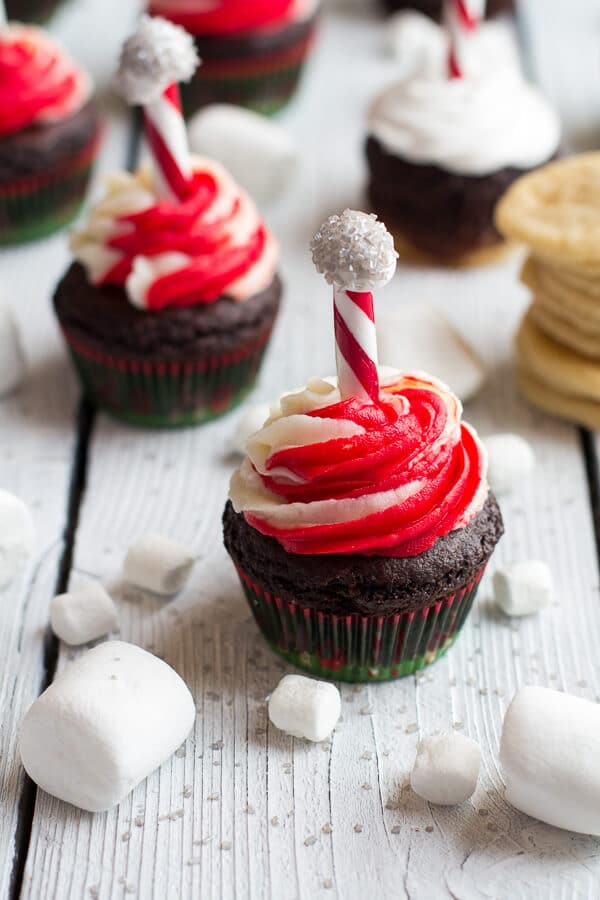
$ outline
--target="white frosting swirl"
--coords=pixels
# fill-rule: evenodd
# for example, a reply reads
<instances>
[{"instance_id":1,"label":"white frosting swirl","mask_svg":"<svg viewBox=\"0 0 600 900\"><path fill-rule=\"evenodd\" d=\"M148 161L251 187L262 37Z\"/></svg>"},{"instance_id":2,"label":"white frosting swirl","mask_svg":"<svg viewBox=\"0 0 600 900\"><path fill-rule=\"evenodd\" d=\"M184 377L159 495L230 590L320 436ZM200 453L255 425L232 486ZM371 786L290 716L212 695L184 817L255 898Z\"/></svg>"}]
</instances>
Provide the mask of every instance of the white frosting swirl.
<instances>
[{"instance_id":1,"label":"white frosting swirl","mask_svg":"<svg viewBox=\"0 0 600 900\"><path fill-rule=\"evenodd\" d=\"M388 151L414 163L435 165L455 173L477 176L489 174L504 167L531 168L548 161L557 150L560 140L560 122L557 114L537 90L525 81L507 44L506 35L498 25L481 25L481 34L472 46L472 55L464 78L449 78L447 72L447 39L444 30L415 13L407 13L395 24L395 46L402 51L402 77L375 99L368 114L368 130Z\"/></svg>"}]
</instances>

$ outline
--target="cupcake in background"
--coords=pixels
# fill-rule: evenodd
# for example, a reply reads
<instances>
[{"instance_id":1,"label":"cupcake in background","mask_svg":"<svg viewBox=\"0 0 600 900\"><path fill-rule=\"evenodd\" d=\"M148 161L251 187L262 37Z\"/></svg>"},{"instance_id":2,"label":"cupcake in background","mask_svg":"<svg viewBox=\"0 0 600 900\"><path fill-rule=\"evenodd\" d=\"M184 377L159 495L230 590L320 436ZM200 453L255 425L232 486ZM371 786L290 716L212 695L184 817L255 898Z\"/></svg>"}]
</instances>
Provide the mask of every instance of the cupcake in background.
<instances>
[{"instance_id":1,"label":"cupcake in background","mask_svg":"<svg viewBox=\"0 0 600 900\"><path fill-rule=\"evenodd\" d=\"M183 30L163 20L145 17L123 50L117 85L130 102L144 105L146 137L152 154L152 166L143 166L134 174L119 172L107 178L106 193L71 239L75 260L55 290L55 310L86 393L96 405L119 418L140 425L166 427L200 423L228 411L252 389L278 310L282 286L277 274L278 248L251 200L217 162L189 156L175 81L192 76L197 62L192 40Z\"/></svg>"},{"instance_id":2,"label":"cupcake in background","mask_svg":"<svg viewBox=\"0 0 600 900\"><path fill-rule=\"evenodd\" d=\"M444 0L382 0L383 5L386 10L391 13L402 10L414 10L422 13L438 21L442 18L443 10ZM489 18L501 15L512 15L515 11L515 7L514 0L487 0L485 14Z\"/></svg>"},{"instance_id":3,"label":"cupcake in background","mask_svg":"<svg viewBox=\"0 0 600 900\"><path fill-rule=\"evenodd\" d=\"M369 170L369 198L374 209L394 234L398 248L417 260L453 265L469 265L489 262L507 249L494 225L493 213L496 202L511 183L523 173L544 164L557 155L560 141L560 118L535 87L525 81L503 27L499 24L478 25L477 17L463 22L464 2L449 0L447 25L444 29L419 14L407 13L397 22L395 36L400 69L400 79L383 91L372 104L368 114L367 154Z\"/></svg>"},{"instance_id":4,"label":"cupcake in background","mask_svg":"<svg viewBox=\"0 0 600 900\"><path fill-rule=\"evenodd\" d=\"M45 32L35 27L12 23L0 28L0 244L14 243L40 237L60 228L76 216L84 199L92 167L99 145L100 123L90 78Z\"/></svg>"},{"instance_id":5,"label":"cupcake in background","mask_svg":"<svg viewBox=\"0 0 600 900\"><path fill-rule=\"evenodd\" d=\"M62 0L4 0L7 15L9 19L22 22L34 22L41 23L48 20L62 3Z\"/></svg>"},{"instance_id":6,"label":"cupcake in background","mask_svg":"<svg viewBox=\"0 0 600 900\"><path fill-rule=\"evenodd\" d=\"M486 454L474 430L461 421L461 404L441 382L423 373L382 372L377 365L372 289L389 281L397 264L392 239L375 217L348 210L326 221L312 244L316 267L333 285L338 379L312 379L303 390L282 396L262 429L248 440L246 458L233 476L223 521L225 545L235 565L256 622L273 649L295 665L317 675L355 682L385 680L410 674L434 661L452 645L470 610L483 572L503 529L501 513L486 483Z\"/></svg>"},{"instance_id":7,"label":"cupcake in background","mask_svg":"<svg viewBox=\"0 0 600 900\"><path fill-rule=\"evenodd\" d=\"M319 0L261 0L257 2L246 0L149 0L149 12L153 15L162 16L183 27L193 35L202 64L192 81L181 88L186 116L208 103L229 103L248 107L265 114L271 114L284 106L296 90L304 64L314 40Z\"/></svg>"}]
</instances>

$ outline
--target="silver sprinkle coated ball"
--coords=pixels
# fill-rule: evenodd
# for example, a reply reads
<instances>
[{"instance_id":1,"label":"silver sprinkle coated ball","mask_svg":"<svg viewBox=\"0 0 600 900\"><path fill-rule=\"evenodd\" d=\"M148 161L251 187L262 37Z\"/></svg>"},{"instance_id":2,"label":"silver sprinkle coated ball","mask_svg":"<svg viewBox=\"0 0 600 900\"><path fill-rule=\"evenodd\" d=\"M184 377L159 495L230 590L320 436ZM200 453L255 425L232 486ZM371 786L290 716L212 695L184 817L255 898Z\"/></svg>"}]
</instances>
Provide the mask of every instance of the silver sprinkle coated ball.
<instances>
[{"instance_id":1,"label":"silver sprinkle coated ball","mask_svg":"<svg viewBox=\"0 0 600 900\"><path fill-rule=\"evenodd\" d=\"M347 290L369 291L387 284L393 277L398 256L394 248L393 239L383 223L377 220L376 215L348 209L341 214L329 217L321 226L310 245L314 264L318 272L326 277L327 282Z\"/></svg>"},{"instance_id":2,"label":"silver sprinkle coated ball","mask_svg":"<svg viewBox=\"0 0 600 900\"><path fill-rule=\"evenodd\" d=\"M121 53L119 67L115 77L115 86L128 103L145 105L159 98L162 93L169 84L190 80L199 64L199 59L192 36L182 28L162 18L143 15L140 20L137 30L125 41Z\"/></svg>"}]
</instances>

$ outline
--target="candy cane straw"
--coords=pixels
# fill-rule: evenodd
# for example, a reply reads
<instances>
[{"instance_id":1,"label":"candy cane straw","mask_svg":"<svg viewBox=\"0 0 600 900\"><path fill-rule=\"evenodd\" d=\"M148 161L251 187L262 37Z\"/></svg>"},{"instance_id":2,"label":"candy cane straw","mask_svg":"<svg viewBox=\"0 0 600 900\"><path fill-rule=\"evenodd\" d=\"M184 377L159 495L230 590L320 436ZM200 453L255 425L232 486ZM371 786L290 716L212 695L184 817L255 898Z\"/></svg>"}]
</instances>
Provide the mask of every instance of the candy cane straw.
<instances>
[{"instance_id":1,"label":"candy cane straw","mask_svg":"<svg viewBox=\"0 0 600 900\"><path fill-rule=\"evenodd\" d=\"M184 29L158 17L143 16L136 31L123 45L115 86L129 103L143 105L146 137L152 154L156 189L160 197L171 200L183 200L189 193L193 174L185 124L181 109L178 82L190 80L199 63L193 39Z\"/></svg>"},{"instance_id":2,"label":"candy cane straw","mask_svg":"<svg viewBox=\"0 0 600 900\"><path fill-rule=\"evenodd\" d=\"M451 78L463 78L466 72L468 48L472 37L476 34L485 13L486 0L446 0L444 13L444 17L449 40L449 51L448 62L449 74Z\"/></svg>"},{"instance_id":3,"label":"candy cane straw","mask_svg":"<svg viewBox=\"0 0 600 900\"><path fill-rule=\"evenodd\" d=\"M334 288L334 317L338 382L342 399L356 398L364 402L377 402L379 395L377 348L372 289L383 286L391 280L395 271L397 258L392 237L376 216L347 209L341 216L335 215L325 221L310 244L315 267Z\"/></svg>"}]
</instances>

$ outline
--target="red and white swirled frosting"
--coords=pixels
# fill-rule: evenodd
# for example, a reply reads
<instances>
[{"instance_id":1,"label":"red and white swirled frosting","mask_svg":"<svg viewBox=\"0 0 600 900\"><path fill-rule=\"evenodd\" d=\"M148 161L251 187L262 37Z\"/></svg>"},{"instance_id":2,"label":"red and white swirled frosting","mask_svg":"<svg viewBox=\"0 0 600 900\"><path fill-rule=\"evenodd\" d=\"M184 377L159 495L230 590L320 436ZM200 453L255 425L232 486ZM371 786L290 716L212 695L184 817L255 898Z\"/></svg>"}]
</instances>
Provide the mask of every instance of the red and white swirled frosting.
<instances>
[{"instance_id":1,"label":"red and white swirled frosting","mask_svg":"<svg viewBox=\"0 0 600 900\"><path fill-rule=\"evenodd\" d=\"M149 7L149 14L166 18L180 25L193 34L206 36L213 35L233 35L251 31L262 30L281 26L291 22L308 19L315 11L318 5L318 0L151 0Z\"/></svg>"},{"instance_id":2,"label":"red and white swirled frosting","mask_svg":"<svg viewBox=\"0 0 600 900\"><path fill-rule=\"evenodd\" d=\"M97 285L116 284L124 286L129 300L140 309L155 311L170 307L210 303L223 296L242 302L270 285L275 275L279 248L250 198L218 163L193 156L194 181L189 197L180 202L161 200L156 196L150 167L143 167L134 174L123 172L106 177L106 195L94 207L85 225L71 233L71 247L74 255L85 267L92 282Z\"/></svg>"},{"instance_id":3,"label":"red and white swirled frosting","mask_svg":"<svg viewBox=\"0 0 600 900\"><path fill-rule=\"evenodd\" d=\"M262 429L249 439L245 461L232 477L230 495L234 507L254 529L277 540L286 551L298 554L356 554L406 558L426 551L442 536L467 525L483 507L488 494L485 452L474 430L461 421L462 410L459 400L440 382L423 373L383 376L379 404L363 403L353 399L342 401L334 380L313 379L302 392L283 396Z\"/></svg>"},{"instance_id":4,"label":"red and white swirled frosting","mask_svg":"<svg viewBox=\"0 0 600 900\"><path fill-rule=\"evenodd\" d=\"M10 135L35 124L59 121L76 113L89 99L92 90L90 79L42 29L16 24L11 24L0 32L0 137Z\"/></svg>"}]
</instances>

